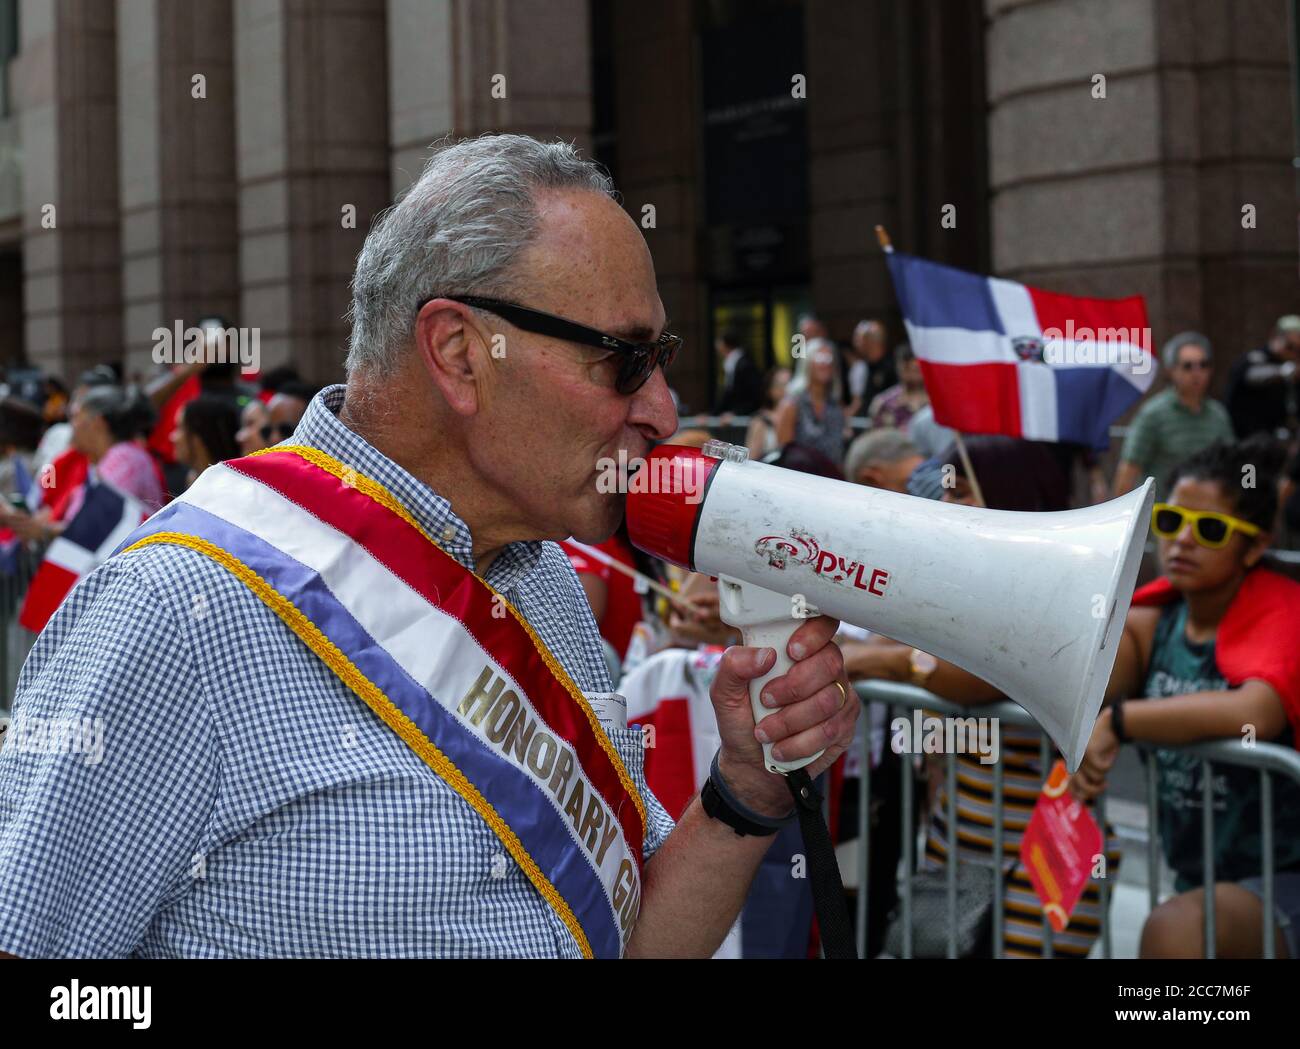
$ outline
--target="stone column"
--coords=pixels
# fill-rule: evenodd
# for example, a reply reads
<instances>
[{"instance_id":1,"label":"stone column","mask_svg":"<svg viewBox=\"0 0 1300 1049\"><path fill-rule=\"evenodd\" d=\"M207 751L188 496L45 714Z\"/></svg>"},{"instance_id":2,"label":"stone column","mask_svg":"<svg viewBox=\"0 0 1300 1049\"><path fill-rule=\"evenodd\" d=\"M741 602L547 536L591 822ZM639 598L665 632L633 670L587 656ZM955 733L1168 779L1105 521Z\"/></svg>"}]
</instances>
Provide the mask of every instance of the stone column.
<instances>
[{"instance_id":1,"label":"stone column","mask_svg":"<svg viewBox=\"0 0 1300 1049\"><path fill-rule=\"evenodd\" d=\"M672 329L687 340L670 375L670 383L693 411L707 408L709 373L714 367L713 347L708 343L707 292L702 276L697 239L702 221L700 142L698 88L694 64L695 43L692 5L684 0L648 5L631 0L614 0L612 20L617 165L616 176L626 210L640 226L645 205L654 205L654 228L642 228L654 260L660 293Z\"/></svg>"},{"instance_id":2,"label":"stone column","mask_svg":"<svg viewBox=\"0 0 1300 1049\"><path fill-rule=\"evenodd\" d=\"M22 206L25 344L29 361L73 381L82 370L99 362L122 359L118 189L116 29L114 4L90 0L25 0L20 9L21 50L9 71L20 113L19 128L23 160Z\"/></svg>"},{"instance_id":3,"label":"stone column","mask_svg":"<svg viewBox=\"0 0 1300 1049\"><path fill-rule=\"evenodd\" d=\"M1263 340L1278 314L1295 311L1296 232L1286 34L1286 0L1045 0L1035 3L988 0L987 53L994 264L998 273L1062 291L1099 296L1146 295L1156 345L1179 329L1203 329L1218 347L1220 386L1230 357ZM1255 206L1255 229L1242 228L1243 206Z\"/></svg>"},{"instance_id":4,"label":"stone column","mask_svg":"<svg viewBox=\"0 0 1300 1049\"><path fill-rule=\"evenodd\" d=\"M124 317L123 329L129 370L149 371L154 327L171 328L179 319L186 327L203 315L220 314L236 321L239 303L233 76L233 15L230 0L195 0L181 5L163 0L118 0L121 190Z\"/></svg>"},{"instance_id":5,"label":"stone column","mask_svg":"<svg viewBox=\"0 0 1300 1049\"><path fill-rule=\"evenodd\" d=\"M348 331L345 318L354 261L375 214L390 202L385 0L334 0L327 7L304 0L235 0L236 138L240 243L240 325L259 327L263 368L291 362L310 380L321 383L340 381Z\"/></svg>"},{"instance_id":6,"label":"stone column","mask_svg":"<svg viewBox=\"0 0 1300 1049\"><path fill-rule=\"evenodd\" d=\"M591 97L588 10L586 0L388 0L389 91L393 190L397 193L417 177L429 144L449 134L461 137L499 129L576 142L581 149L590 149Z\"/></svg>"}]
</instances>

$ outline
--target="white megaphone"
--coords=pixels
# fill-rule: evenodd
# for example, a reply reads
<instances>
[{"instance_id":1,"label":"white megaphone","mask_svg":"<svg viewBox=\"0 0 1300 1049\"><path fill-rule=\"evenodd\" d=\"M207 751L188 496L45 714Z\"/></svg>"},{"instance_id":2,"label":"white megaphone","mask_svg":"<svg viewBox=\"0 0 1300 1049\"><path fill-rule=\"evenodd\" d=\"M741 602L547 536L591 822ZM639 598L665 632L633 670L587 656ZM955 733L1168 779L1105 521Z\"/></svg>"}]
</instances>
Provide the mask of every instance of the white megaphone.
<instances>
[{"instance_id":1,"label":"white megaphone","mask_svg":"<svg viewBox=\"0 0 1300 1049\"><path fill-rule=\"evenodd\" d=\"M773 670L750 684L755 722L774 712L758 701L763 683L790 670L786 642L805 615L826 614L923 650L973 673L1025 707L1059 745L1072 772L1082 759L1109 680L1143 552L1153 497L1151 481L1124 497L1084 509L1043 513L997 511L943 503L813 476L747 460L745 448L710 441L705 451L662 445L651 453L627 496L627 519L631 541L643 551L684 568L718 577L723 620L741 629L746 645L774 647L778 657ZM764 759L771 772L788 773L815 760L775 761L767 744Z\"/></svg>"}]
</instances>

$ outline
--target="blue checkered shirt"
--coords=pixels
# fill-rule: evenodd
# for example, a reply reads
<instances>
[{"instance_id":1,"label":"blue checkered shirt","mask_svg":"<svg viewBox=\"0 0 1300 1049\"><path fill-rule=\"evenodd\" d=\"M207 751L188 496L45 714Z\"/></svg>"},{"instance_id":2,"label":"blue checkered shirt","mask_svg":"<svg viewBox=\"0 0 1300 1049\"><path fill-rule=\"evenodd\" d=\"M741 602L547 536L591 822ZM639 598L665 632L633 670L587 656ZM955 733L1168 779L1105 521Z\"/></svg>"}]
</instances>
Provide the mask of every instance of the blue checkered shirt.
<instances>
[{"instance_id":1,"label":"blue checkered shirt","mask_svg":"<svg viewBox=\"0 0 1300 1049\"><path fill-rule=\"evenodd\" d=\"M357 698L268 607L218 564L186 547L156 545L106 561L77 585L37 641L19 679L13 717L103 723L103 757L34 746L0 748L0 951L22 956L256 957L273 956L579 956L575 940L478 815ZM485 577L520 609L584 691L607 692L611 687L595 623L575 574L558 545L523 541L505 547ZM318 447L385 485L462 564L472 567L470 531L442 498L337 420L345 388L333 385L313 400L292 441ZM672 829L672 821L645 785L639 732L609 732L647 805L645 856L650 857Z\"/></svg>"}]
</instances>

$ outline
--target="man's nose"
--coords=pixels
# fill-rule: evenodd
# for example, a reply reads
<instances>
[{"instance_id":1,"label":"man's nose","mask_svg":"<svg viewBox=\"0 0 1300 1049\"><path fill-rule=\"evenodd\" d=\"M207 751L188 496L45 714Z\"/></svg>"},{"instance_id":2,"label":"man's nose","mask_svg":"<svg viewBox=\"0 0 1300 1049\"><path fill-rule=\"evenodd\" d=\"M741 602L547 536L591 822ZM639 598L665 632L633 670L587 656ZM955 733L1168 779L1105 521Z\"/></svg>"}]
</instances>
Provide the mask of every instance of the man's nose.
<instances>
[{"instance_id":1,"label":"man's nose","mask_svg":"<svg viewBox=\"0 0 1300 1049\"><path fill-rule=\"evenodd\" d=\"M641 429L650 440L664 441L676 431L678 421L676 408L662 368L657 366L650 377L633 396L629 423Z\"/></svg>"}]
</instances>

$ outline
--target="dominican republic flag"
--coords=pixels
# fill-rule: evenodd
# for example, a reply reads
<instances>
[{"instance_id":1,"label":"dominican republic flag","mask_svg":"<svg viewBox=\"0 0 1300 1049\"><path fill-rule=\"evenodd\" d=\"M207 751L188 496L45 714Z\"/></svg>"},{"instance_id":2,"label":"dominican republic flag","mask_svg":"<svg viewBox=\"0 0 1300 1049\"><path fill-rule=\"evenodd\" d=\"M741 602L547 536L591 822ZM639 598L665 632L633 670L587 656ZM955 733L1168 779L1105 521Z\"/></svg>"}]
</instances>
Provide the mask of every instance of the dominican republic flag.
<instances>
[{"instance_id":1,"label":"dominican republic flag","mask_svg":"<svg viewBox=\"0 0 1300 1049\"><path fill-rule=\"evenodd\" d=\"M1002 435L1033 440L1073 442L1101 449L1107 447L1110 424L1144 395L1154 379L1149 323L1143 298L1101 299L1064 295L997 278L981 276L894 251L886 257L914 353L919 360L936 422L964 433Z\"/></svg>"},{"instance_id":2,"label":"dominican republic flag","mask_svg":"<svg viewBox=\"0 0 1300 1049\"><path fill-rule=\"evenodd\" d=\"M148 515L141 502L103 482L88 482L83 503L60 536L51 543L29 586L19 617L19 623L28 630L40 632L79 579L105 560L109 555Z\"/></svg>"}]
</instances>

